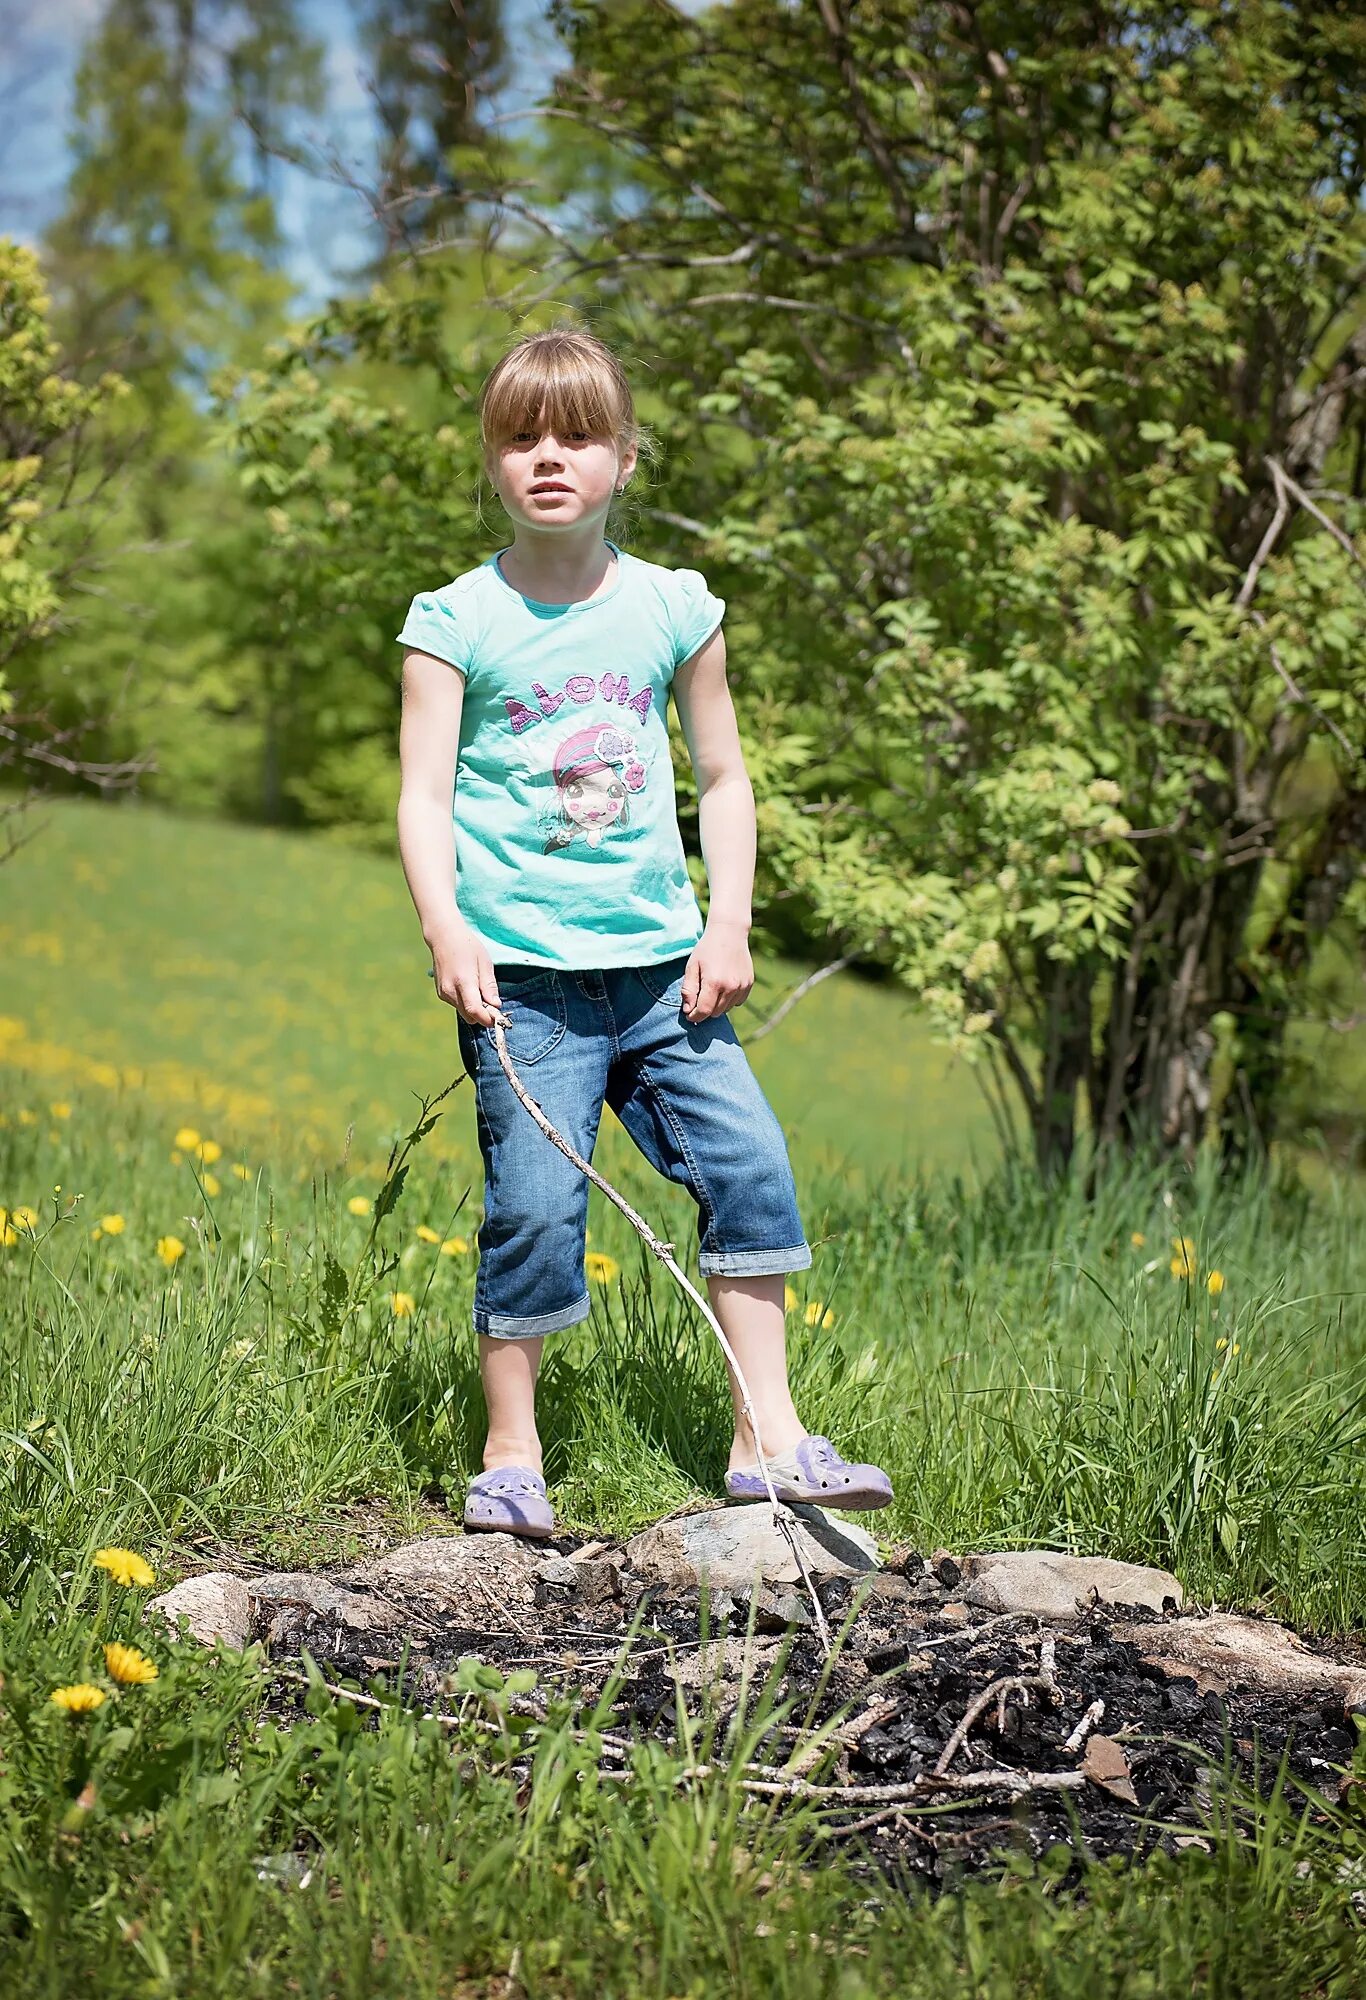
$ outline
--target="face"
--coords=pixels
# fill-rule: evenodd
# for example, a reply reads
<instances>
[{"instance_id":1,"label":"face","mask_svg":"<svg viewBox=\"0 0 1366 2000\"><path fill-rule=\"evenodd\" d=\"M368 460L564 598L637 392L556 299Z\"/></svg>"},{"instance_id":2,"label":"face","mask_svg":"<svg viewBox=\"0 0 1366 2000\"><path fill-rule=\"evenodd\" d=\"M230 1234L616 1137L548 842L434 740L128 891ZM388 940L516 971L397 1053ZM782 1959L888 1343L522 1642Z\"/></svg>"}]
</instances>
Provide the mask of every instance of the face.
<instances>
[{"instance_id":1,"label":"face","mask_svg":"<svg viewBox=\"0 0 1366 2000\"><path fill-rule=\"evenodd\" d=\"M615 821L623 810L626 799L625 787L612 771L604 768L574 777L564 789L564 809L569 819L577 825L592 826L606 826Z\"/></svg>"},{"instance_id":2,"label":"face","mask_svg":"<svg viewBox=\"0 0 1366 2000\"><path fill-rule=\"evenodd\" d=\"M635 464L636 452L631 448L619 458L612 440L581 431L568 431L562 438L544 427L538 431L529 428L519 433L499 451L495 472L497 489L513 520L535 526L576 526L605 517L619 485L628 477Z\"/></svg>"}]
</instances>

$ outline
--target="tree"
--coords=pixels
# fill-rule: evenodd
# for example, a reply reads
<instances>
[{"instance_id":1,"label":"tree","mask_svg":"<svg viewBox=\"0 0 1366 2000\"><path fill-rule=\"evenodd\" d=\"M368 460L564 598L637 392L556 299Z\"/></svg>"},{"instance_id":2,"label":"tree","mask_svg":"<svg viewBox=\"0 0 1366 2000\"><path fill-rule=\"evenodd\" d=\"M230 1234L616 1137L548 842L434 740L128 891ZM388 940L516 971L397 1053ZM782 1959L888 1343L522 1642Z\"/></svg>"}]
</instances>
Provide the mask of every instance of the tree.
<instances>
[{"instance_id":1,"label":"tree","mask_svg":"<svg viewBox=\"0 0 1366 2000\"><path fill-rule=\"evenodd\" d=\"M78 756L72 745L77 732L55 726L44 707L23 701L7 684L6 669L20 651L49 641L60 629L65 595L81 577L90 546L89 524L104 502L110 465L91 435L99 415L128 391L119 377L108 373L88 387L70 378L59 355L49 326L50 303L34 253L6 238L0 238L0 771L15 770L27 778L60 770L108 784L123 784L138 767L109 768ZM20 816L38 793L9 797L0 809L0 821L10 822L1 862L17 849Z\"/></svg>"},{"instance_id":2,"label":"tree","mask_svg":"<svg viewBox=\"0 0 1366 2000\"><path fill-rule=\"evenodd\" d=\"M529 287L592 278L628 344L652 344L690 476L673 526L730 581L744 611L736 646L741 711L763 804L768 908L793 901L832 945L884 963L924 1000L954 1047L988 1066L1003 1121L1022 1102L1042 1170L1069 1158L1083 1109L1102 1150L1149 1135L1187 1151L1208 1133L1233 1152L1263 1146L1272 1132L1284 1044L1312 943L1334 921L1361 935L1366 805L1362 495L1366 445L1366 318L1361 211L1366 23L1342 10L1258 0L1204 7L1149 0L1080 5L742 0L695 20L655 0L606 9L564 0L554 10L574 58L555 107L620 152L632 199L598 201L586 217L547 213Z\"/></svg>"}]
</instances>

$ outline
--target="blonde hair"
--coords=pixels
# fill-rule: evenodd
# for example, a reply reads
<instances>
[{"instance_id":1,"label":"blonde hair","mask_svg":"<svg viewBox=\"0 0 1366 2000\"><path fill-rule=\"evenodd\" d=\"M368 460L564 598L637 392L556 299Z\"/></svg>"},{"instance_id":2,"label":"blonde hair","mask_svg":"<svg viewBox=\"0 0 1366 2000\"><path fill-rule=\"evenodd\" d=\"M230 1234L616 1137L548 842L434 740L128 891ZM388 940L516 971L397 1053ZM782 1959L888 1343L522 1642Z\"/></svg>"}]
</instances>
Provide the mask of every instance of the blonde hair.
<instances>
[{"instance_id":1,"label":"blonde hair","mask_svg":"<svg viewBox=\"0 0 1366 2000\"><path fill-rule=\"evenodd\" d=\"M537 427L544 408L549 427L560 436L572 429L611 439L620 455L637 442L639 431L630 385L619 360L597 336L567 328L556 328L526 336L503 355L484 381L478 404L481 444L487 465L519 431Z\"/></svg>"},{"instance_id":2,"label":"blonde hair","mask_svg":"<svg viewBox=\"0 0 1366 2000\"><path fill-rule=\"evenodd\" d=\"M632 445L637 451L637 471L658 457L658 446L648 427L638 421L631 386L618 356L598 336L572 327L560 326L524 336L501 357L486 377L477 400L483 474L490 478L499 452L520 431L538 427L543 409L550 429L561 435L573 429L611 440L620 459ZM635 525L636 502L618 495L608 512L610 537L624 542ZM476 507L482 525L482 479L476 494Z\"/></svg>"}]
</instances>

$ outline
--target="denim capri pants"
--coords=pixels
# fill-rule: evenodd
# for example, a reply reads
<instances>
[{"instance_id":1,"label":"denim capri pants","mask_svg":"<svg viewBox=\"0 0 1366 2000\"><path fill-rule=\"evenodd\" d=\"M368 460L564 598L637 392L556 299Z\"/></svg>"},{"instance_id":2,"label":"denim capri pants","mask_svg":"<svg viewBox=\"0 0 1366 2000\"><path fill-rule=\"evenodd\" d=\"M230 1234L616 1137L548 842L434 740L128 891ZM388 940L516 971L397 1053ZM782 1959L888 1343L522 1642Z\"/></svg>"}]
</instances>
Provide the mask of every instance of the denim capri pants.
<instances>
[{"instance_id":1,"label":"denim capri pants","mask_svg":"<svg viewBox=\"0 0 1366 2000\"><path fill-rule=\"evenodd\" d=\"M604 1101L661 1174L687 1188L697 1206L701 1273L755 1277L810 1267L785 1138L726 1014L691 1024L681 1010L687 954L641 966L572 971L502 963L496 971L508 1053L529 1094L582 1158L591 1160ZM492 1024L476 1027L457 1015L462 1060L474 1086L486 1191L471 1321L477 1332L505 1339L530 1338L566 1328L589 1316L584 1270L589 1179L546 1137L513 1090L498 1058Z\"/></svg>"}]
</instances>

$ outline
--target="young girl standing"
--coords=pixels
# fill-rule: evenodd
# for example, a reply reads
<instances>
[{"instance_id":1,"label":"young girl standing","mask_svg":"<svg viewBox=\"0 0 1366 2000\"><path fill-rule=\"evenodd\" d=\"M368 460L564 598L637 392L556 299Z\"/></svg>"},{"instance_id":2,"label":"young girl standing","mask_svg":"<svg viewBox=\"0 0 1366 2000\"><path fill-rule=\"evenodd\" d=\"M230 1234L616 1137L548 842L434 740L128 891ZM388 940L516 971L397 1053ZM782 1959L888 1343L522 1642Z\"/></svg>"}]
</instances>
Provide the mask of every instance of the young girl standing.
<instances>
[{"instance_id":1,"label":"young girl standing","mask_svg":"<svg viewBox=\"0 0 1366 2000\"><path fill-rule=\"evenodd\" d=\"M785 1347L784 1274L811 1266L783 1134L726 1015L754 984L748 943L757 822L727 682L722 603L696 570L674 570L632 556L603 534L609 511L636 467L639 432L629 385L617 358L594 336L562 328L521 339L487 376L478 405L485 471L513 525L512 544L450 582L414 597L405 620L398 827L403 867L432 957L437 994L456 1009L462 1062L473 1083L486 1186L473 1309L489 1423L482 1472L470 1482L464 1525L547 1537L552 1531L533 1402L544 1337L589 1316L584 1251L589 1182L543 1134L511 1089L492 1040L499 1020L511 1061L554 1126L589 1160L605 1101L661 1174L687 1187L698 1208L699 1260L713 1307L751 1387L760 1439L779 1498L853 1508L885 1506L893 1492L881 1468L846 1461L827 1438L807 1435L789 1393ZM696 776L709 905L705 925L690 883L677 823L666 705L672 691ZM735 1428L725 1489L737 1501L767 1497L734 1377Z\"/></svg>"}]
</instances>

